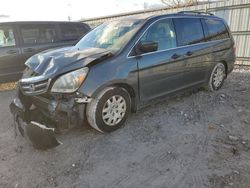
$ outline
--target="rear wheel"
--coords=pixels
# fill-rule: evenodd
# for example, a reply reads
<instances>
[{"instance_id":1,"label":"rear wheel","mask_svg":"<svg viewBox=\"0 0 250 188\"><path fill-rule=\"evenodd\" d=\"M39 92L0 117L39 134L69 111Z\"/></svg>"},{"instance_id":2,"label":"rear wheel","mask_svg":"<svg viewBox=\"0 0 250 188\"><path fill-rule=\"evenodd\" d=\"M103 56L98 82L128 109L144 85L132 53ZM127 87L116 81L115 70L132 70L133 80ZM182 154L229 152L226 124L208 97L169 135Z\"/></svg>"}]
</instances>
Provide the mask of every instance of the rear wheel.
<instances>
[{"instance_id":1,"label":"rear wheel","mask_svg":"<svg viewBox=\"0 0 250 188\"><path fill-rule=\"evenodd\" d=\"M223 84L226 77L226 69L224 64L222 63L217 63L213 69L212 74L211 72L210 78L208 83L207 88L209 91L215 91L221 88Z\"/></svg>"},{"instance_id":2,"label":"rear wheel","mask_svg":"<svg viewBox=\"0 0 250 188\"><path fill-rule=\"evenodd\" d=\"M126 89L121 88L110 87L105 89L96 96L87 106L86 113L88 121L91 126L97 130L101 132L110 132L115 130L119 128L123 125L127 118L130 112L131 108L131 101L129 93L125 90Z\"/></svg>"}]
</instances>

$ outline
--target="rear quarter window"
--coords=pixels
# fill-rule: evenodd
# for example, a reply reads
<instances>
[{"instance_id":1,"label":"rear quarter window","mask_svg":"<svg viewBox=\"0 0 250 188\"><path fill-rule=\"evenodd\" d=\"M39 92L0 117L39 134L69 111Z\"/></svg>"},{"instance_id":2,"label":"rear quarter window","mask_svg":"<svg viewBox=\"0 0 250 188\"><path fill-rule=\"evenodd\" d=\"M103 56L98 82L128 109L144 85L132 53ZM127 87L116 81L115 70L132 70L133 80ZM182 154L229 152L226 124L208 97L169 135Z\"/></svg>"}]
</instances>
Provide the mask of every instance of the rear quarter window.
<instances>
[{"instance_id":1,"label":"rear quarter window","mask_svg":"<svg viewBox=\"0 0 250 188\"><path fill-rule=\"evenodd\" d=\"M209 41L219 40L229 38L229 34L227 29L223 21L219 20L211 19L204 19L205 24L207 28L207 33L206 40Z\"/></svg>"},{"instance_id":2,"label":"rear quarter window","mask_svg":"<svg viewBox=\"0 0 250 188\"><path fill-rule=\"evenodd\" d=\"M198 43L203 42L205 41L204 36L204 34L201 22L199 18L176 18L172 20L174 20L174 24L176 29L178 46L181 46L194 44Z\"/></svg>"}]
</instances>

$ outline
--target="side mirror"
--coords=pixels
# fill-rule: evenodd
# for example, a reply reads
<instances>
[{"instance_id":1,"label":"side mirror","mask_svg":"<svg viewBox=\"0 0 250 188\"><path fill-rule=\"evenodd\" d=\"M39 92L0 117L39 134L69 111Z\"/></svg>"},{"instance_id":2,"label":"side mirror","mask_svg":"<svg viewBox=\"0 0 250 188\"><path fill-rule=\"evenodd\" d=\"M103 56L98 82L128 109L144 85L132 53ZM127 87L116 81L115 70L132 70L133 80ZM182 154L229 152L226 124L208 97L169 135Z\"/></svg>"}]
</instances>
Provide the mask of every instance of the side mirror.
<instances>
[{"instance_id":1,"label":"side mirror","mask_svg":"<svg viewBox=\"0 0 250 188\"><path fill-rule=\"evenodd\" d=\"M137 55L138 54L139 54L151 52L157 51L158 47L158 43L156 42L150 41L147 41L143 42L139 42L136 48Z\"/></svg>"}]
</instances>

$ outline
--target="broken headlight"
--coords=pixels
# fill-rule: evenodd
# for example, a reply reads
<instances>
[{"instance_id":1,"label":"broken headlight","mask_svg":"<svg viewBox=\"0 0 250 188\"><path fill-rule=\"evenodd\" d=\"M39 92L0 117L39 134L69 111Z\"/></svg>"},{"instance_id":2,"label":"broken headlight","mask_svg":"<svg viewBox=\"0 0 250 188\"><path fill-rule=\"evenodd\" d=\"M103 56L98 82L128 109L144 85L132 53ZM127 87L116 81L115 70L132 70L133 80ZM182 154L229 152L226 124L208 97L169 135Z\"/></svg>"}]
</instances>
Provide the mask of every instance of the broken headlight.
<instances>
[{"instance_id":1,"label":"broken headlight","mask_svg":"<svg viewBox=\"0 0 250 188\"><path fill-rule=\"evenodd\" d=\"M87 75L88 71L88 69L86 66L85 68L79 69L68 73L64 75L63 75L56 80L52 87L51 92L58 93L72 93L76 91L81 85L85 79Z\"/></svg>"}]
</instances>

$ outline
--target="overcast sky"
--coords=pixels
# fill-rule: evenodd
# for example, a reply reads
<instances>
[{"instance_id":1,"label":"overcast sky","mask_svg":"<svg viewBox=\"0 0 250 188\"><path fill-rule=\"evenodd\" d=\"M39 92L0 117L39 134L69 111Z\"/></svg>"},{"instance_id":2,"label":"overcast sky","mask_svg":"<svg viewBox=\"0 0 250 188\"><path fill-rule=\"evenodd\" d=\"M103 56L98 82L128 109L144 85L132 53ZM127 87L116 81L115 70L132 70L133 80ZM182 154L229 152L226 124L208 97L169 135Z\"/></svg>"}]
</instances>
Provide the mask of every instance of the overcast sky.
<instances>
[{"instance_id":1,"label":"overcast sky","mask_svg":"<svg viewBox=\"0 0 250 188\"><path fill-rule=\"evenodd\" d=\"M144 7L144 2L148 4L161 4L159 0L1 0L0 7L0 21L29 21L36 20L40 21L53 20L68 20L68 15L74 20L78 20L84 18L88 18L108 15L126 12L138 10L142 10ZM5 15L10 16L6 19Z\"/></svg>"}]
</instances>

